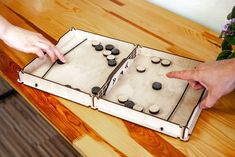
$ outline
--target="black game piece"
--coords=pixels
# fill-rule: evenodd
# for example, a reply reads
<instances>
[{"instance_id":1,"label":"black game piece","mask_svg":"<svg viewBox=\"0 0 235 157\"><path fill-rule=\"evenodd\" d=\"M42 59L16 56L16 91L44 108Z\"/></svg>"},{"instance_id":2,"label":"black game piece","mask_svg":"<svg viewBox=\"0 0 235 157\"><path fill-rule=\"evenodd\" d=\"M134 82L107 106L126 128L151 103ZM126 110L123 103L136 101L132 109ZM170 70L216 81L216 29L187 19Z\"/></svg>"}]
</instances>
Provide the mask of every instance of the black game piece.
<instances>
[{"instance_id":1,"label":"black game piece","mask_svg":"<svg viewBox=\"0 0 235 157\"><path fill-rule=\"evenodd\" d=\"M103 46L101 44L96 46L95 45L95 50L98 51L102 51L103 50Z\"/></svg>"},{"instance_id":2,"label":"black game piece","mask_svg":"<svg viewBox=\"0 0 235 157\"><path fill-rule=\"evenodd\" d=\"M61 64L59 65L66 64L62 62L62 61L58 59L56 60L57 64Z\"/></svg>"},{"instance_id":3,"label":"black game piece","mask_svg":"<svg viewBox=\"0 0 235 157\"><path fill-rule=\"evenodd\" d=\"M152 85L152 88L155 90L160 90L162 88L162 84L158 82L154 82Z\"/></svg>"},{"instance_id":4,"label":"black game piece","mask_svg":"<svg viewBox=\"0 0 235 157\"><path fill-rule=\"evenodd\" d=\"M97 86L96 86L92 88L92 94L97 95L101 88Z\"/></svg>"},{"instance_id":5,"label":"black game piece","mask_svg":"<svg viewBox=\"0 0 235 157\"><path fill-rule=\"evenodd\" d=\"M119 55L120 53L119 49L115 48L114 47L111 51L111 54L115 55Z\"/></svg>"},{"instance_id":6,"label":"black game piece","mask_svg":"<svg viewBox=\"0 0 235 157\"><path fill-rule=\"evenodd\" d=\"M132 101L129 100L125 102L124 105L124 106L132 109L134 107L135 103Z\"/></svg>"},{"instance_id":7,"label":"black game piece","mask_svg":"<svg viewBox=\"0 0 235 157\"><path fill-rule=\"evenodd\" d=\"M115 47L113 45L109 44L108 43L105 47L106 50L110 50L110 51Z\"/></svg>"},{"instance_id":8,"label":"black game piece","mask_svg":"<svg viewBox=\"0 0 235 157\"><path fill-rule=\"evenodd\" d=\"M117 62L116 60L108 60L108 65L112 67L115 66L116 66Z\"/></svg>"}]
</instances>

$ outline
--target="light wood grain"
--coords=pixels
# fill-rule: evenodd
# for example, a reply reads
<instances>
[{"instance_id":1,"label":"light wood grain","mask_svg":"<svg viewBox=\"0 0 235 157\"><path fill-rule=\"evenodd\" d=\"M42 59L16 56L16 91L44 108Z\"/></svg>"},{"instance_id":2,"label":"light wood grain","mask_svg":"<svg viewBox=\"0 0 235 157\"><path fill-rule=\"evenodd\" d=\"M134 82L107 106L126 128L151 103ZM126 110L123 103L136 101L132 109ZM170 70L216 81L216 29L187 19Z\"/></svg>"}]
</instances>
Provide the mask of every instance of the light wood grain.
<instances>
[{"instance_id":1,"label":"light wood grain","mask_svg":"<svg viewBox=\"0 0 235 157\"><path fill-rule=\"evenodd\" d=\"M108 153L121 156L143 156L147 154L154 156L234 156L235 134L235 108L234 104L235 100L235 94L234 92L220 99L214 108L203 111L201 115L191 138L189 142L183 142L178 140L139 126L78 105L70 102L18 84L16 81L17 77L16 72L18 68L22 67L35 56L29 55L24 55L9 48L1 42L0 46L1 50L0 74L18 90L33 106L37 107L54 126L63 133L76 148L85 155L92 155L93 148L83 146L91 144L96 151L105 150L104 154ZM116 38L167 51L173 53L205 61L214 59L219 52L219 45L221 41L217 38L217 34L206 28L151 4L145 1L122 1L118 0L106 1L99 0L79 1L48 1L44 0L40 1L34 0L30 1L24 0L1 0L0 13L12 22L24 28L37 31L43 34L55 43L58 38L71 27L75 27Z\"/></svg>"},{"instance_id":2,"label":"light wood grain","mask_svg":"<svg viewBox=\"0 0 235 157\"><path fill-rule=\"evenodd\" d=\"M85 136L92 137L93 141L103 146L100 146L106 148L113 150L117 154L121 156L127 156L128 152L122 152L111 144L107 142L105 138L101 138L99 134L96 133L91 127L87 126L84 122L80 121L81 119L77 117L61 104L56 97L51 96L42 92L25 87L16 82L17 76L17 70L27 64L27 62L23 62L20 57L24 58L24 56L16 56L10 54L14 54L12 49L8 49L6 46L1 44L1 48L4 52L1 52L1 66L0 64L1 73L11 84L13 86L30 102L55 126L58 130L62 132L65 137L71 142L76 141ZM174 154L174 156L183 156L183 154L181 153L167 142L154 133L157 140L161 141L161 147L156 146L154 152L149 152L155 156L159 155L164 156L167 154ZM1 6L1 11L5 11L4 13L12 16L11 18L13 23L19 23L24 28L29 28L24 21L20 19L7 9ZM93 151L91 147L89 150L87 146L86 149L78 148L76 142L73 144L82 154L86 155ZM91 110L83 107L82 109L86 112ZM32 57L28 59L28 63L34 56L29 56ZM93 117L89 113L85 116ZM89 143L90 138L85 138ZM170 151L166 151L163 149L169 149L170 147ZM16 65L14 61L18 62ZM17 65L19 63L20 67ZM133 155L135 156L139 154ZM100 151L100 149L97 150Z\"/></svg>"}]
</instances>

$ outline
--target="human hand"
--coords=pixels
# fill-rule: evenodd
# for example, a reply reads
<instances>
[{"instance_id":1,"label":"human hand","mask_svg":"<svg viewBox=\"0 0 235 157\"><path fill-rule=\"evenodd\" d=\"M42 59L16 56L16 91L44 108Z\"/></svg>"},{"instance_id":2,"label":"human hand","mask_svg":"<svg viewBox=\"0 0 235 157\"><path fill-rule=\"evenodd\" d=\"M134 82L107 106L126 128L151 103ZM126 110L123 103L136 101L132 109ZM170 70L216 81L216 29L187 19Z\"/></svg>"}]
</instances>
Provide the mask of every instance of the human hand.
<instances>
[{"instance_id":1,"label":"human hand","mask_svg":"<svg viewBox=\"0 0 235 157\"><path fill-rule=\"evenodd\" d=\"M49 41L44 37L41 34L29 31L13 25L9 23L7 23L5 27L6 27L3 34L2 32L1 38L7 45L20 51L22 51L26 53L34 53L40 57L38 58L43 58L44 56L44 52L48 54L52 62L54 62L57 58L63 62L65 62L65 58L63 56L55 46Z\"/></svg>"},{"instance_id":2,"label":"human hand","mask_svg":"<svg viewBox=\"0 0 235 157\"><path fill-rule=\"evenodd\" d=\"M200 108L204 109L207 108L211 108L216 102L222 96L227 94L235 89L235 59L228 59L226 60L220 61L216 61L205 63L199 65L194 69L175 72L170 72L165 75L170 78L174 78L186 80L188 81L191 87L197 90L200 89L205 88L208 92L207 96L200 102Z\"/></svg>"}]
</instances>

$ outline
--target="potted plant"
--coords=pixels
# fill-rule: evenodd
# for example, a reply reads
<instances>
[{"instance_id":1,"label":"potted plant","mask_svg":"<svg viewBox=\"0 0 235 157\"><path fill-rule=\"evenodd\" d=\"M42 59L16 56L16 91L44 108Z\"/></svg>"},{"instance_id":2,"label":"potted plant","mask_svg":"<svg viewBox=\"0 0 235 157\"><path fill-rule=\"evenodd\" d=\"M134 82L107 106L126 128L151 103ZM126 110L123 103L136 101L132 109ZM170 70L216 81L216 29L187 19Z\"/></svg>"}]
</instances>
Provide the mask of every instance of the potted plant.
<instances>
[{"instance_id":1,"label":"potted plant","mask_svg":"<svg viewBox=\"0 0 235 157\"><path fill-rule=\"evenodd\" d=\"M223 38L223 41L221 45L221 50L222 50L220 54L218 55L217 60L220 60L234 58L235 56L235 6L234 6L231 13L227 16L227 18L228 22L224 25L222 31L220 35L220 38Z\"/></svg>"}]
</instances>

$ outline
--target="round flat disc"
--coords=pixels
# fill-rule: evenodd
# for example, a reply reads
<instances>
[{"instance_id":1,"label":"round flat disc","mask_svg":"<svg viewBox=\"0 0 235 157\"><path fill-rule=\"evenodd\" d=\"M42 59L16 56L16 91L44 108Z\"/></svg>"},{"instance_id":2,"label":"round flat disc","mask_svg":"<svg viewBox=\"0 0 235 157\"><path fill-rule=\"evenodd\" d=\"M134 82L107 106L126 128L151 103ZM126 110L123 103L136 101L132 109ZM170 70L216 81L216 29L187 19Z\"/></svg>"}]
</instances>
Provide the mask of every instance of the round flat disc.
<instances>
[{"instance_id":1,"label":"round flat disc","mask_svg":"<svg viewBox=\"0 0 235 157\"><path fill-rule=\"evenodd\" d=\"M97 93L98 95L98 91L99 92L101 88L97 86L96 86L92 88L92 94L96 95Z\"/></svg>"},{"instance_id":2,"label":"round flat disc","mask_svg":"<svg viewBox=\"0 0 235 157\"><path fill-rule=\"evenodd\" d=\"M107 60L115 60L116 57L113 55L108 55L107 58Z\"/></svg>"},{"instance_id":3,"label":"round flat disc","mask_svg":"<svg viewBox=\"0 0 235 157\"><path fill-rule=\"evenodd\" d=\"M111 51L107 50L103 51L103 56L108 57L106 56L111 55Z\"/></svg>"},{"instance_id":4,"label":"round flat disc","mask_svg":"<svg viewBox=\"0 0 235 157\"><path fill-rule=\"evenodd\" d=\"M128 96L126 95L119 95L118 97L118 101L121 103L126 103L124 102L128 101Z\"/></svg>"},{"instance_id":5,"label":"round flat disc","mask_svg":"<svg viewBox=\"0 0 235 157\"><path fill-rule=\"evenodd\" d=\"M124 105L124 106L132 109L134 107L135 103L132 101L129 100L125 102Z\"/></svg>"},{"instance_id":6,"label":"round flat disc","mask_svg":"<svg viewBox=\"0 0 235 157\"><path fill-rule=\"evenodd\" d=\"M115 66L116 66L117 62L116 60L108 60L108 65L112 67Z\"/></svg>"},{"instance_id":7,"label":"round flat disc","mask_svg":"<svg viewBox=\"0 0 235 157\"><path fill-rule=\"evenodd\" d=\"M92 40L94 41L91 41L92 46L94 47L101 44L102 43L96 40Z\"/></svg>"},{"instance_id":8,"label":"round flat disc","mask_svg":"<svg viewBox=\"0 0 235 157\"><path fill-rule=\"evenodd\" d=\"M164 59L162 60L161 61L161 65L166 66L170 66L171 62L170 60Z\"/></svg>"},{"instance_id":9,"label":"round flat disc","mask_svg":"<svg viewBox=\"0 0 235 157\"><path fill-rule=\"evenodd\" d=\"M111 51L112 54L115 55L119 55L120 53L119 49L115 48L114 47Z\"/></svg>"},{"instance_id":10,"label":"round flat disc","mask_svg":"<svg viewBox=\"0 0 235 157\"><path fill-rule=\"evenodd\" d=\"M155 90L160 90L162 88L162 84L159 82L153 82L152 84L152 88Z\"/></svg>"},{"instance_id":11,"label":"round flat disc","mask_svg":"<svg viewBox=\"0 0 235 157\"><path fill-rule=\"evenodd\" d=\"M95 50L98 51L102 51L103 50L103 46L101 44L96 46L95 45Z\"/></svg>"},{"instance_id":12,"label":"round flat disc","mask_svg":"<svg viewBox=\"0 0 235 157\"><path fill-rule=\"evenodd\" d=\"M134 105L133 109L141 112L142 110L143 112L144 106L143 105L137 104L135 105Z\"/></svg>"},{"instance_id":13,"label":"round flat disc","mask_svg":"<svg viewBox=\"0 0 235 157\"><path fill-rule=\"evenodd\" d=\"M157 105L153 105L149 107L149 112L152 114L156 114L160 111L160 107Z\"/></svg>"},{"instance_id":14,"label":"round flat disc","mask_svg":"<svg viewBox=\"0 0 235 157\"><path fill-rule=\"evenodd\" d=\"M161 59L162 58L156 57L151 57L151 62L155 64L156 64L160 63Z\"/></svg>"},{"instance_id":15,"label":"round flat disc","mask_svg":"<svg viewBox=\"0 0 235 157\"><path fill-rule=\"evenodd\" d=\"M110 50L110 51L115 47L111 44L107 44L105 47L106 50Z\"/></svg>"},{"instance_id":16,"label":"round flat disc","mask_svg":"<svg viewBox=\"0 0 235 157\"><path fill-rule=\"evenodd\" d=\"M141 73L145 72L146 70L146 68L144 66L138 65L136 68L137 71Z\"/></svg>"}]
</instances>

